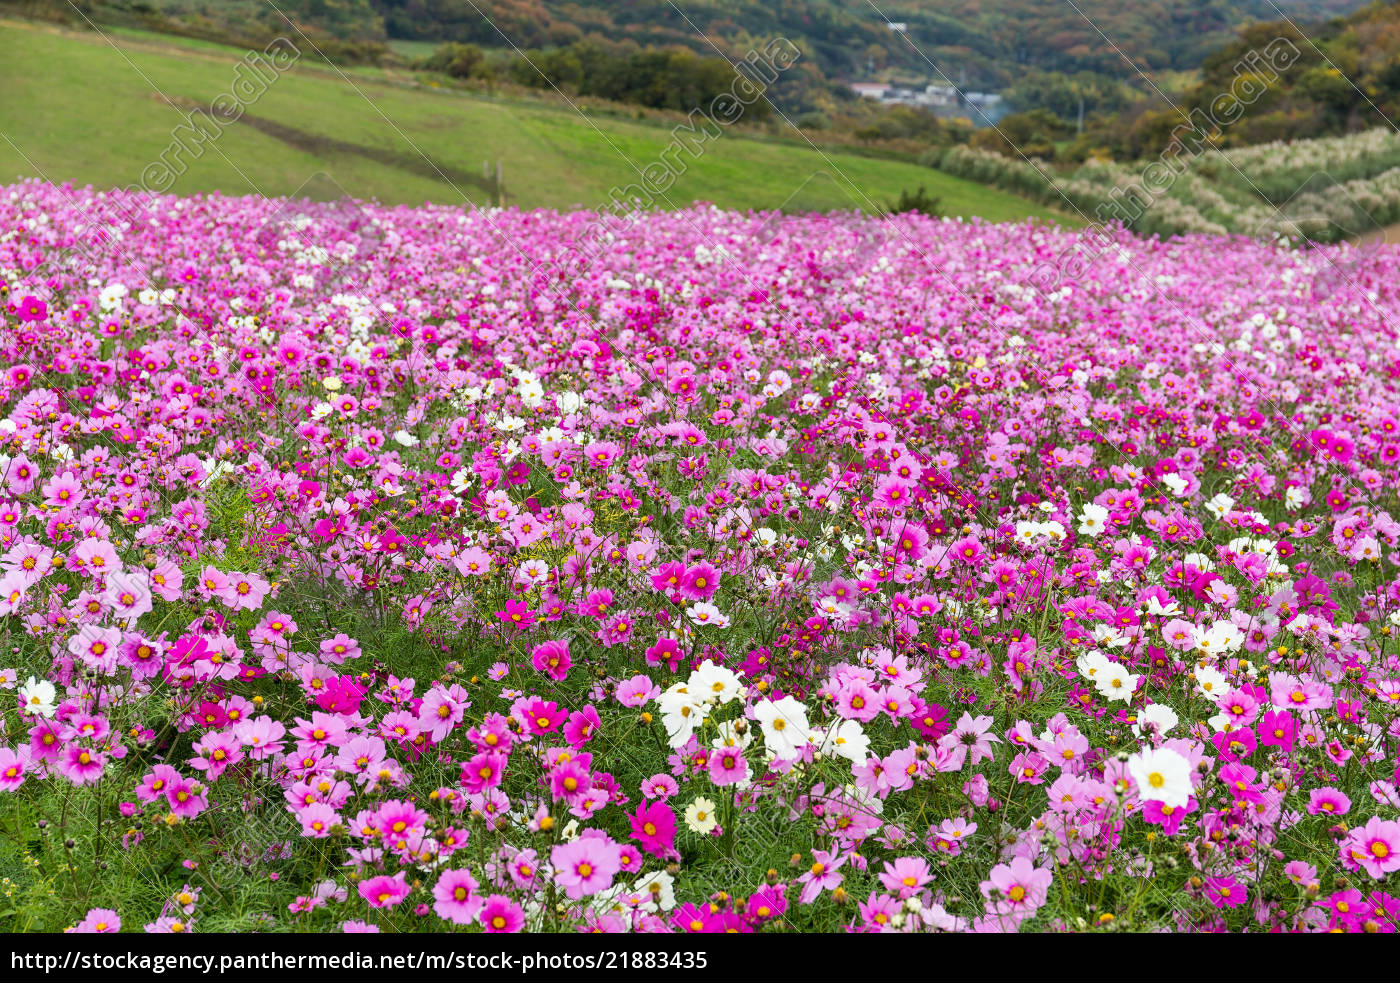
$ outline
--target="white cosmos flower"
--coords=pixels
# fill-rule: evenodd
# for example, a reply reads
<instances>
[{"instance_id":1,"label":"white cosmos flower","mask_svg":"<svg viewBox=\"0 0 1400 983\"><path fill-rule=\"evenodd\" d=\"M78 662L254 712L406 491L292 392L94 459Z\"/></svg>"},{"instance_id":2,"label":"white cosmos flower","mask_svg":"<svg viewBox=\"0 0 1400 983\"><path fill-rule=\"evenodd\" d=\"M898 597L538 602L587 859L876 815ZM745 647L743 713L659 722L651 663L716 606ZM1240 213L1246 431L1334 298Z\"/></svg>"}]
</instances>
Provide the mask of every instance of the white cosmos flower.
<instances>
[{"instance_id":1,"label":"white cosmos flower","mask_svg":"<svg viewBox=\"0 0 1400 983\"><path fill-rule=\"evenodd\" d=\"M1229 688L1228 682L1222 673L1209 666L1202 668L1198 666L1195 670L1196 681L1197 687L1204 696L1213 702L1217 701Z\"/></svg>"},{"instance_id":2,"label":"white cosmos flower","mask_svg":"<svg viewBox=\"0 0 1400 983\"><path fill-rule=\"evenodd\" d=\"M662 721L672 747L677 748L685 744L705 717L707 710L705 705L687 685L678 683L666 690L658 699L658 707L662 715Z\"/></svg>"},{"instance_id":3,"label":"white cosmos flower","mask_svg":"<svg viewBox=\"0 0 1400 983\"><path fill-rule=\"evenodd\" d=\"M52 717L56 711L56 687L47 680L39 680L30 675L24 685L20 687L18 695L21 703L27 713L47 718Z\"/></svg>"},{"instance_id":4,"label":"white cosmos flower","mask_svg":"<svg viewBox=\"0 0 1400 983\"><path fill-rule=\"evenodd\" d=\"M637 880L634 886L634 892L649 900L639 906L640 910L652 912L659 911L668 911L674 908L676 904L674 889L674 877L665 871L656 871Z\"/></svg>"},{"instance_id":5,"label":"white cosmos flower","mask_svg":"<svg viewBox=\"0 0 1400 983\"><path fill-rule=\"evenodd\" d=\"M1218 620L1209 628L1198 627L1195 641L1196 647L1212 655L1236 651L1242 646L1245 636L1241 629L1230 621Z\"/></svg>"},{"instance_id":6,"label":"white cosmos flower","mask_svg":"<svg viewBox=\"0 0 1400 983\"><path fill-rule=\"evenodd\" d=\"M1107 666L1095 676L1095 685L1098 692L1109 701L1129 701L1141 676L1130 673L1125 667L1109 661Z\"/></svg>"},{"instance_id":7,"label":"white cosmos flower","mask_svg":"<svg viewBox=\"0 0 1400 983\"><path fill-rule=\"evenodd\" d=\"M411 447L416 445L420 442L418 438L406 430L400 429L395 432L393 436L394 441L404 447Z\"/></svg>"},{"instance_id":8,"label":"white cosmos flower","mask_svg":"<svg viewBox=\"0 0 1400 983\"><path fill-rule=\"evenodd\" d=\"M533 559L526 561L519 566L516 575L516 582L535 585L545 583L549 578L550 566L542 560Z\"/></svg>"},{"instance_id":9,"label":"white cosmos flower","mask_svg":"<svg viewBox=\"0 0 1400 983\"><path fill-rule=\"evenodd\" d=\"M867 759L870 741L857 720L843 720L839 724L829 727L817 742L821 752L839 755L856 764L861 764Z\"/></svg>"},{"instance_id":10,"label":"white cosmos flower","mask_svg":"<svg viewBox=\"0 0 1400 983\"><path fill-rule=\"evenodd\" d=\"M1108 509L1100 505L1089 503L1083 506L1080 512L1080 523L1076 530L1082 535L1095 537L1103 533L1106 527L1109 516Z\"/></svg>"},{"instance_id":11,"label":"white cosmos flower","mask_svg":"<svg viewBox=\"0 0 1400 983\"><path fill-rule=\"evenodd\" d=\"M1205 504L1205 508L1218 519L1223 519L1228 512L1233 508L1235 501L1232 497L1222 492L1217 494Z\"/></svg>"},{"instance_id":12,"label":"white cosmos flower","mask_svg":"<svg viewBox=\"0 0 1400 983\"><path fill-rule=\"evenodd\" d=\"M1149 749L1132 756L1127 763L1130 774L1138 788L1139 799L1143 801L1156 801L1173 808L1186 807L1192 791L1190 762L1179 753L1168 749Z\"/></svg>"},{"instance_id":13,"label":"white cosmos flower","mask_svg":"<svg viewBox=\"0 0 1400 983\"><path fill-rule=\"evenodd\" d=\"M702 796L696 798L686 809L684 815L685 822L690 830L700 835L707 835L718 825L715 816L715 803Z\"/></svg>"},{"instance_id":14,"label":"white cosmos flower","mask_svg":"<svg viewBox=\"0 0 1400 983\"><path fill-rule=\"evenodd\" d=\"M706 602L697 602L686 609L685 613L692 622L698 625L705 625L722 628L729 626L729 619L715 606Z\"/></svg>"},{"instance_id":15,"label":"white cosmos flower","mask_svg":"<svg viewBox=\"0 0 1400 983\"><path fill-rule=\"evenodd\" d=\"M1043 534L1040 523L1033 522L1026 520L1018 520L1015 525L1015 539L1023 545L1032 545L1039 536Z\"/></svg>"},{"instance_id":16,"label":"white cosmos flower","mask_svg":"<svg viewBox=\"0 0 1400 983\"><path fill-rule=\"evenodd\" d=\"M843 625L853 610L853 606L839 599L833 595L828 595L818 600L815 605L818 611L830 619Z\"/></svg>"},{"instance_id":17,"label":"white cosmos flower","mask_svg":"<svg viewBox=\"0 0 1400 983\"><path fill-rule=\"evenodd\" d=\"M668 741L673 749L679 748L688 742L704 718L704 712L688 702L676 705L671 712L662 712L662 723L667 733Z\"/></svg>"},{"instance_id":18,"label":"white cosmos flower","mask_svg":"<svg viewBox=\"0 0 1400 983\"><path fill-rule=\"evenodd\" d=\"M1076 667L1080 674L1091 682L1097 684L1097 680L1113 663L1099 651L1092 651L1078 657L1076 661Z\"/></svg>"},{"instance_id":19,"label":"white cosmos flower","mask_svg":"<svg viewBox=\"0 0 1400 983\"><path fill-rule=\"evenodd\" d=\"M533 381L518 386L517 393L526 406L534 408L542 404L544 394L544 390L538 381Z\"/></svg>"},{"instance_id":20,"label":"white cosmos flower","mask_svg":"<svg viewBox=\"0 0 1400 983\"><path fill-rule=\"evenodd\" d=\"M1144 613L1152 616L1163 617L1174 617L1180 615L1181 611L1177 602L1173 598L1164 606L1156 595L1151 595L1148 600Z\"/></svg>"},{"instance_id":21,"label":"white cosmos flower","mask_svg":"<svg viewBox=\"0 0 1400 983\"><path fill-rule=\"evenodd\" d=\"M711 746L716 749L732 748L745 749L751 745L754 739L754 729L748 726L741 735L735 727L736 721L723 721L716 724L716 735L711 741Z\"/></svg>"},{"instance_id":22,"label":"white cosmos flower","mask_svg":"<svg viewBox=\"0 0 1400 983\"><path fill-rule=\"evenodd\" d=\"M726 667L712 662L706 662L693 672L687 681L687 689L701 699L723 705L743 693L743 687L738 675Z\"/></svg>"},{"instance_id":23,"label":"white cosmos flower","mask_svg":"<svg viewBox=\"0 0 1400 983\"><path fill-rule=\"evenodd\" d=\"M1128 636L1114 626L1103 624L1099 624L1094 627L1093 635L1096 643L1111 648L1118 648L1126 646L1129 640Z\"/></svg>"},{"instance_id":24,"label":"white cosmos flower","mask_svg":"<svg viewBox=\"0 0 1400 983\"><path fill-rule=\"evenodd\" d=\"M1135 736L1142 737L1149 727L1154 727L1158 736L1164 736L1179 723L1179 716L1169 707L1158 704L1148 704L1137 716L1137 722L1132 725L1132 730Z\"/></svg>"},{"instance_id":25,"label":"white cosmos flower","mask_svg":"<svg viewBox=\"0 0 1400 983\"><path fill-rule=\"evenodd\" d=\"M805 706L791 695L776 701L767 700L754 707L754 714L763 732L766 746L778 759L788 759L794 757L798 749L810 742L812 735L807 719Z\"/></svg>"}]
</instances>

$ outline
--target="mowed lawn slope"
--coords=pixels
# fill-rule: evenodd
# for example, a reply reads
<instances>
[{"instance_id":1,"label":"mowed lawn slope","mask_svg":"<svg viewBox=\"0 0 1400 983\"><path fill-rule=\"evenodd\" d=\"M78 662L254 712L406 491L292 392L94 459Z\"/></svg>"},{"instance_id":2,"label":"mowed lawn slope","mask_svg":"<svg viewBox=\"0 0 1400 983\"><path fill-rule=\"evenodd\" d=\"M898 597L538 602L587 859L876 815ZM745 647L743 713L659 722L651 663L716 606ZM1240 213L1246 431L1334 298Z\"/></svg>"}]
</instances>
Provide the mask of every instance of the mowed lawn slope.
<instances>
[{"instance_id":1,"label":"mowed lawn slope","mask_svg":"<svg viewBox=\"0 0 1400 983\"><path fill-rule=\"evenodd\" d=\"M22 176L101 187L135 185L151 162L180 160L179 175L166 190L182 194L205 193L324 196L336 190L389 203L488 203L483 163L501 161L508 204L524 207L595 208L607 203L614 188L625 188L672 143L671 127L607 116L586 118L566 106L504 97L494 98L392 82L373 72L352 72L346 77L306 57L245 108L249 121L208 123L201 152L170 154L173 129L186 123L185 114L233 91L241 50L128 32L76 33L24 22L0 20L6 56L0 64L0 181ZM869 211L921 185L940 199L945 213L1005 222L1034 217L1064 224L1082 224L1020 197L912 164L816 151L802 145L748 138L732 127L707 143L699 159L673 155L686 169L656 207L676 207L701 199L728 208L819 210L860 208Z\"/></svg>"}]
</instances>

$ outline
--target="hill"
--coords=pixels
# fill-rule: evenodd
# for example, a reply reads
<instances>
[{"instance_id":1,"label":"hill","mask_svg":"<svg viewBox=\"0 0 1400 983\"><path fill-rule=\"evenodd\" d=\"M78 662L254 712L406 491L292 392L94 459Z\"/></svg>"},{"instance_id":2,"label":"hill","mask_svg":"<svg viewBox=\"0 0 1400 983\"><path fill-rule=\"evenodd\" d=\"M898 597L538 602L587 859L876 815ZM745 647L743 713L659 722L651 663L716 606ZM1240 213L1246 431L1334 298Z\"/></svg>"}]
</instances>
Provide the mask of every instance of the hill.
<instances>
[{"instance_id":1,"label":"hill","mask_svg":"<svg viewBox=\"0 0 1400 983\"><path fill-rule=\"evenodd\" d=\"M1175 107L1146 110L1118 129L1124 134L1124 150L1135 156L1156 153L1164 135L1181 124L1182 117L1205 112L1216 95L1232 84L1236 67L1248 55L1273 39L1287 39L1299 54L1284 70L1262 80L1267 86L1244 110L1240 118L1221 128L1214 144L1225 147L1353 133L1369 127L1393 127L1393 120L1400 116L1400 2L1374 3L1348 16L1310 27L1283 21L1255 25L1241 32L1238 38L1203 60L1200 82L1185 91Z\"/></svg>"},{"instance_id":2,"label":"hill","mask_svg":"<svg viewBox=\"0 0 1400 983\"><path fill-rule=\"evenodd\" d=\"M811 65L829 79L850 79L895 69L923 77L937 70L972 87L1001 88L1016 83L1027 69L1071 73L1085 71L1130 81L1136 76L1134 65L1147 70L1192 69L1250 22L1275 20L1318 21L1363 7L1365 0L1082 0L880 0L567 0L281 0L275 6L256 0L90 0L80 5L96 19L143 17L152 26L247 38L285 32L287 18L316 35L350 41L399 39L472 42L489 48L526 49L564 46L586 38L628 42L641 47L681 46L703 54L740 54L758 41L782 36L801 46ZM55 16L71 16L67 2L53 2ZM904 25L903 35L890 31L890 21Z\"/></svg>"},{"instance_id":3,"label":"hill","mask_svg":"<svg viewBox=\"0 0 1400 983\"><path fill-rule=\"evenodd\" d=\"M618 111L581 114L565 106L521 98L476 96L404 82L381 70L337 70L302 59L243 106L236 122L221 113L238 78L247 74L237 49L126 32L80 33L24 22L0 21L9 55L1 64L0 174L121 188L158 175L162 190L188 194L209 191L329 197L346 194L393 203L491 201L496 160L502 163L506 203L526 207L601 207L635 183L640 172L673 147L675 128L685 117L652 113L646 121ZM923 184L949 213L1001 221L1062 216L1024 198L910 163L816 150L793 140L761 139L764 133L735 126L701 142L698 152L677 157L683 170L653 205L666 208L701 200L736 209L873 209Z\"/></svg>"}]
</instances>

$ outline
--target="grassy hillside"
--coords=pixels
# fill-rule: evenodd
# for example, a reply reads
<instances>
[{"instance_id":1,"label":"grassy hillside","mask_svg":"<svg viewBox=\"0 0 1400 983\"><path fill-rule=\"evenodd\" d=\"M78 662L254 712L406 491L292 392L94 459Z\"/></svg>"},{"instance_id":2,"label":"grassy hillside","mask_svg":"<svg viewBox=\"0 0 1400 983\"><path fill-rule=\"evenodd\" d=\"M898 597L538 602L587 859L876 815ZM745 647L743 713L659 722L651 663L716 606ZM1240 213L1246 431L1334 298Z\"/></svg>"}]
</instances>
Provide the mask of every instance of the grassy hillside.
<instances>
[{"instance_id":1,"label":"grassy hillside","mask_svg":"<svg viewBox=\"0 0 1400 983\"><path fill-rule=\"evenodd\" d=\"M269 85L238 122L220 122L201 153L179 155L186 165L169 190L185 194L210 191L280 195L338 189L387 202L486 202L490 194L481 178L484 161L502 161L508 203L528 207L599 207L614 187L625 187L672 142L670 127L615 118L586 119L566 107L521 100L496 99L397 83L371 71L352 73L349 80L307 59ZM126 32L76 33L28 22L0 21L7 57L0 62L0 181L29 175L102 187L131 185L172 146L172 132L191 110L208 107L235 82L241 51ZM735 208L844 209L881 204L921 185L941 199L945 212L1002 221L1034 216L1058 221L1062 217L1023 198L909 163L833 154L826 157L792 142L753 139L732 128L710 143L672 187L661 207L704 200Z\"/></svg>"}]
</instances>

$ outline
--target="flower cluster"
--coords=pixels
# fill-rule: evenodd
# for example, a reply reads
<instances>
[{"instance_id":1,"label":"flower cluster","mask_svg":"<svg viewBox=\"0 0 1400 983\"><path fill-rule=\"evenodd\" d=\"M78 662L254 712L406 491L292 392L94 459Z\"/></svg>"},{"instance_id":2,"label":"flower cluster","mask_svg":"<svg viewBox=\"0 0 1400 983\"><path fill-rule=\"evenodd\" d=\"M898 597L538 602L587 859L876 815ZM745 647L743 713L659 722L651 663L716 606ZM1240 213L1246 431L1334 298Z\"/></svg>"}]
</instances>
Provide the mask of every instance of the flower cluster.
<instances>
[{"instance_id":1,"label":"flower cluster","mask_svg":"<svg viewBox=\"0 0 1400 983\"><path fill-rule=\"evenodd\" d=\"M0 671L0 790L7 803L0 850L42 858L8 890L22 924L77 931L307 930L1000 932L1033 929L1393 931L1400 920L1400 797L1399 354L1400 256L1379 252L1351 290L1315 306L1304 287L1317 256L1227 238L1123 239L1078 281L1046 296L1029 279L1078 240L1069 230L923 219L735 214L701 205L619 226L587 267L560 274L560 248L593 230L596 215L373 206L316 209L269 236L277 202L223 197L141 199L27 182L0 190L0 615L10 647Z\"/></svg>"}]
</instances>

